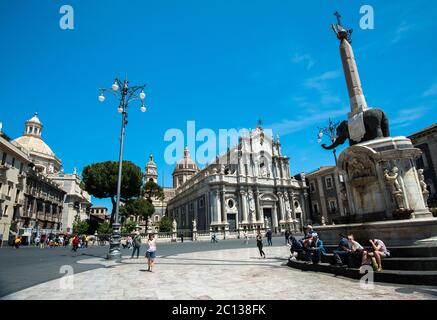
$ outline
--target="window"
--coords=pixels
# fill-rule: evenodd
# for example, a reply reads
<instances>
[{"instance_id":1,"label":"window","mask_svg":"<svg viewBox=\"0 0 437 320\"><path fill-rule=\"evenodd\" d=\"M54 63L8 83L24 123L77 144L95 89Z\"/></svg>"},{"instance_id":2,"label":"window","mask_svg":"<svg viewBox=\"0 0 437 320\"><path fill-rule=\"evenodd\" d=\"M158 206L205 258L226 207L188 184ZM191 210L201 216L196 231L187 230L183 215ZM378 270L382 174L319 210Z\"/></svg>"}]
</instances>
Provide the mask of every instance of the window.
<instances>
[{"instance_id":1,"label":"window","mask_svg":"<svg viewBox=\"0 0 437 320\"><path fill-rule=\"evenodd\" d=\"M199 201L199 208L203 208L204 206L204 200L202 197Z\"/></svg>"},{"instance_id":2,"label":"window","mask_svg":"<svg viewBox=\"0 0 437 320\"><path fill-rule=\"evenodd\" d=\"M337 211L337 204L335 200L330 200L329 203L330 212L331 214L335 214Z\"/></svg>"},{"instance_id":3,"label":"window","mask_svg":"<svg viewBox=\"0 0 437 320\"><path fill-rule=\"evenodd\" d=\"M317 203L313 203L313 211L315 214L319 214L318 204Z\"/></svg>"},{"instance_id":4,"label":"window","mask_svg":"<svg viewBox=\"0 0 437 320\"><path fill-rule=\"evenodd\" d=\"M155 222L159 222L159 215L155 215Z\"/></svg>"},{"instance_id":5,"label":"window","mask_svg":"<svg viewBox=\"0 0 437 320\"><path fill-rule=\"evenodd\" d=\"M332 177L327 177L325 178L326 188L328 189L332 189L333 187L332 181Z\"/></svg>"},{"instance_id":6,"label":"window","mask_svg":"<svg viewBox=\"0 0 437 320\"><path fill-rule=\"evenodd\" d=\"M20 162L20 167L19 174L22 174L23 173L23 169L24 165L23 162Z\"/></svg>"},{"instance_id":7,"label":"window","mask_svg":"<svg viewBox=\"0 0 437 320\"><path fill-rule=\"evenodd\" d=\"M13 158L12 157L12 161L11 166L14 167L15 165L15 160L17 159Z\"/></svg>"},{"instance_id":8,"label":"window","mask_svg":"<svg viewBox=\"0 0 437 320\"><path fill-rule=\"evenodd\" d=\"M5 211L4 209L3 214L6 218L8 215L8 206L5 206Z\"/></svg>"},{"instance_id":9,"label":"window","mask_svg":"<svg viewBox=\"0 0 437 320\"><path fill-rule=\"evenodd\" d=\"M227 203L229 208L231 209L234 208L234 201L231 199L229 199Z\"/></svg>"},{"instance_id":10,"label":"window","mask_svg":"<svg viewBox=\"0 0 437 320\"><path fill-rule=\"evenodd\" d=\"M6 161L7 153L5 152L3 152L2 161L1 160L1 165L5 165Z\"/></svg>"},{"instance_id":11,"label":"window","mask_svg":"<svg viewBox=\"0 0 437 320\"><path fill-rule=\"evenodd\" d=\"M10 185L8 185L8 190L7 195L10 196L12 188L12 186Z\"/></svg>"},{"instance_id":12,"label":"window","mask_svg":"<svg viewBox=\"0 0 437 320\"><path fill-rule=\"evenodd\" d=\"M310 182L310 189L311 193L314 193L316 191L314 182Z\"/></svg>"}]
</instances>

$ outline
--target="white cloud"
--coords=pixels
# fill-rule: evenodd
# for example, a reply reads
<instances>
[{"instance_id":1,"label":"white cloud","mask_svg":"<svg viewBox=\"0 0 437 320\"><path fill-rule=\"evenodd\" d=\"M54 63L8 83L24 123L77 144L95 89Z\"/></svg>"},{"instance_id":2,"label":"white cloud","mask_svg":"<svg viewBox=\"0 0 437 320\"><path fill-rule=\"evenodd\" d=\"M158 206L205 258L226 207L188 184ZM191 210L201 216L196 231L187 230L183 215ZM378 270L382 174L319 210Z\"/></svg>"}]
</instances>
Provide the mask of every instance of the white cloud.
<instances>
[{"instance_id":1,"label":"white cloud","mask_svg":"<svg viewBox=\"0 0 437 320\"><path fill-rule=\"evenodd\" d=\"M340 77L341 73L338 69L334 71L329 71L322 74L321 75L306 79L304 82L304 86L311 89L316 89L319 91L323 92L326 90L327 86L327 81L335 79Z\"/></svg>"},{"instance_id":2,"label":"white cloud","mask_svg":"<svg viewBox=\"0 0 437 320\"><path fill-rule=\"evenodd\" d=\"M415 26L407 24L406 21L402 21L395 31L390 42L391 45L393 45L397 43L402 40L406 33L415 28L413 27Z\"/></svg>"},{"instance_id":3,"label":"white cloud","mask_svg":"<svg viewBox=\"0 0 437 320\"><path fill-rule=\"evenodd\" d=\"M425 97L436 96L437 94L437 83L434 83L430 88L423 93L424 98Z\"/></svg>"},{"instance_id":4,"label":"white cloud","mask_svg":"<svg viewBox=\"0 0 437 320\"><path fill-rule=\"evenodd\" d=\"M392 126L396 128L400 128L408 126L414 122L414 121L419 119L421 118L427 113L428 109L427 107L420 106L418 107L408 108L400 110L398 113L394 118L389 121Z\"/></svg>"},{"instance_id":5,"label":"white cloud","mask_svg":"<svg viewBox=\"0 0 437 320\"><path fill-rule=\"evenodd\" d=\"M314 77L306 79L303 84L306 88L310 89L314 89L318 91L320 95L320 103L324 105L335 103L340 103L341 99L336 95L331 93L329 89L328 82L335 79L340 78L342 74L340 70L334 70L332 71L328 71Z\"/></svg>"},{"instance_id":6,"label":"white cloud","mask_svg":"<svg viewBox=\"0 0 437 320\"><path fill-rule=\"evenodd\" d=\"M315 63L315 60L308 54L295 54L293 58L292 57L292 62L296 64L299 63L304 63L309 71L314 65Z\"/></svg>"},{"instance_id":7,"label":"white cloud","mask_svg":"<svg viewBox=\"0 0 437 320\"><path fill-rule=\"evenodd\" d=\"M285 119L280 122L274 123L265 127L271 129L282 136L303 130L309 127L314 127L315 132L317 129L317 123L323 121L327 121L327 119L341 116L345 116L349 110L348 108L342 108L340 109L323 111L323 112L302 115L294 119Z\"/></svg>"}]
</instances>

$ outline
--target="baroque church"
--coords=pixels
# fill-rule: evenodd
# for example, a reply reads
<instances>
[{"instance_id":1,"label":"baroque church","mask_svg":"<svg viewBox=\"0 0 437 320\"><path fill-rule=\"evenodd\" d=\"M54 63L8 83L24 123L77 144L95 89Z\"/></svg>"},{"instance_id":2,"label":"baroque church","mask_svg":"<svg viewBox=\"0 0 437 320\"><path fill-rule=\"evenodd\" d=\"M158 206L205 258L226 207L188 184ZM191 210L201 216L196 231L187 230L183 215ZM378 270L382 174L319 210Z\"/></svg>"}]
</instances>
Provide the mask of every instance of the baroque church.
<instances>
[{"instance_id":1,"label":"baroque church","mask_svg":"<svg viewBox=\"0 0 437 320\"><path fill-rule=\"evenodd\" d=\"M167 198L167 215L176 223L178 231L189 235L194 228L201 232L220 231L231 235L243 231L253 232L258 229L271 229L274 233L290 230L302 230L307 218L307 188L303 174L291 178L289 158L282 154L279 137L274 139L265 133L260 124L256 129L245 135L240 135L238 144L217 158L203 169L199 169L194 160L190 156L188 148L184 149L184 157L176 164L173 174L173 186L171 198Z\"/></svg>"}]
</instances>

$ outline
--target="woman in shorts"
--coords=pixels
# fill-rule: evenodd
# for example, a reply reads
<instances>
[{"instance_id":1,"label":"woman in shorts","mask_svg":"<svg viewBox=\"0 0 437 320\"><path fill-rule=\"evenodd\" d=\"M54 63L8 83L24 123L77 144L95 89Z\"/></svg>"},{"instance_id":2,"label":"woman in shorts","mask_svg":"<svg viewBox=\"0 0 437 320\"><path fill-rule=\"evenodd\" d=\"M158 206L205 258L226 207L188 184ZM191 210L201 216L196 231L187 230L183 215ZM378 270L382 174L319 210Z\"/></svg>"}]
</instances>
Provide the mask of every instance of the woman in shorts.
<instances>
[{"instance_id":1,"label":"woman in shorts","mask_svg":"<svg viewBox=\"0 0 437 320\"><path fill-rule=\"evenodd\" d=\"M156 241L155 237L153 233L150 233L149 236L147 243L147 248L148 246L146 253L146 257L148 260L148 271L151 272L153 267L156 256Z\"/></svg>"}]
</instances>

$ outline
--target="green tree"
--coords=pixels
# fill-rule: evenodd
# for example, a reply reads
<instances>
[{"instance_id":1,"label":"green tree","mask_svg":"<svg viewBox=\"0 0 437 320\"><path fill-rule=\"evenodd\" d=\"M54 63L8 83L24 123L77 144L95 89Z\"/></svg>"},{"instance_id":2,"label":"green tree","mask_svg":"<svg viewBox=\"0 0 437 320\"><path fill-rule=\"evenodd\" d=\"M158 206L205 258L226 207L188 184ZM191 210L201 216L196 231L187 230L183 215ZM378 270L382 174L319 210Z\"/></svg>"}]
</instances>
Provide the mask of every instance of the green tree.
<instances>
[{"instance_id":1,"label":"green tree","mask_svg":"<svg viewBox=\"0 0 437 320\"><path fill-rule=\"evenodd\" d=\"M152 203L146 199L142 198L132 198L134 199L129 199L120 209L120 215L125 216L123 217L128 218L130 216L135 216L136 218L141 217L144 219L146 219L154 213L154 207Z\"/></svg>"},{"instance_id":2,"label":"green tree","mask_svg":"<svg viewBox=\"0 0 437 320\"><path fill-rule=\"evenodd\" d=\"M106 161L85 166L82 172L83 187L88 193L97 198L110 198L112 203L111 222L113 224L116 205L118 166L118 162L112 161ZM142 173L140 168L130 161L123 161L120 201L124 202L131 198L139 196L141 192L142 180Z\"/></svg>"},{"instance_id":3,"label":"green tree","mask_svg":"<svg viewBox=\"0 0 437 320\"><path fill-rule=\"evenodd\" d=\"M132 220L128 220L123 224L122 229L122 231L120 231L124 234L128 234L132 233L135 229L137 224L137 222Z\"/></svg>"},{"instance_id":4,"label":"green tree","mask_svg":"<svg viewBox=\"0 0 437 320\"><path fill-rule=\"evenodd\" d=\"M100 224L97 230L97 233L100 235L108 235L112 234L112 228L109 223L105 222Z\"/></svg>"},{"instance_id":5,"label":"green tree","mask_svg":"<svg viewBox=\"0 0 437 320\"><path fill-rule=\"evenodd\" d=\"M163 216L159 223L159 232L170 232L172 228L172 222L170 218L166 216Z\"/></svg>"},{"instance_id":6,"label":"green tree","mask_svg":"<svg viewBox=\"0 0 437 320\"><path fill-rule=\"evenodd\" d=\"M154 199L160 200L164 200L165 198L164 191L163 193L163 188L161 187L153 181L150 181L146 182L142 189L142 194L150 203Z\"/></svg>"},{"instance_id":7,"label":"green tree","mask_svg":"<svg viewBox=\"0 0 437 320\"><path fill-rule=\"evenodd\" d=\"M82 220L82 221L78 219L77 218L73 224L73 232L79 234L79 235L86 234L88 233L89 225L89 224L88 220Z\"/></svg>"}]
</instances>

